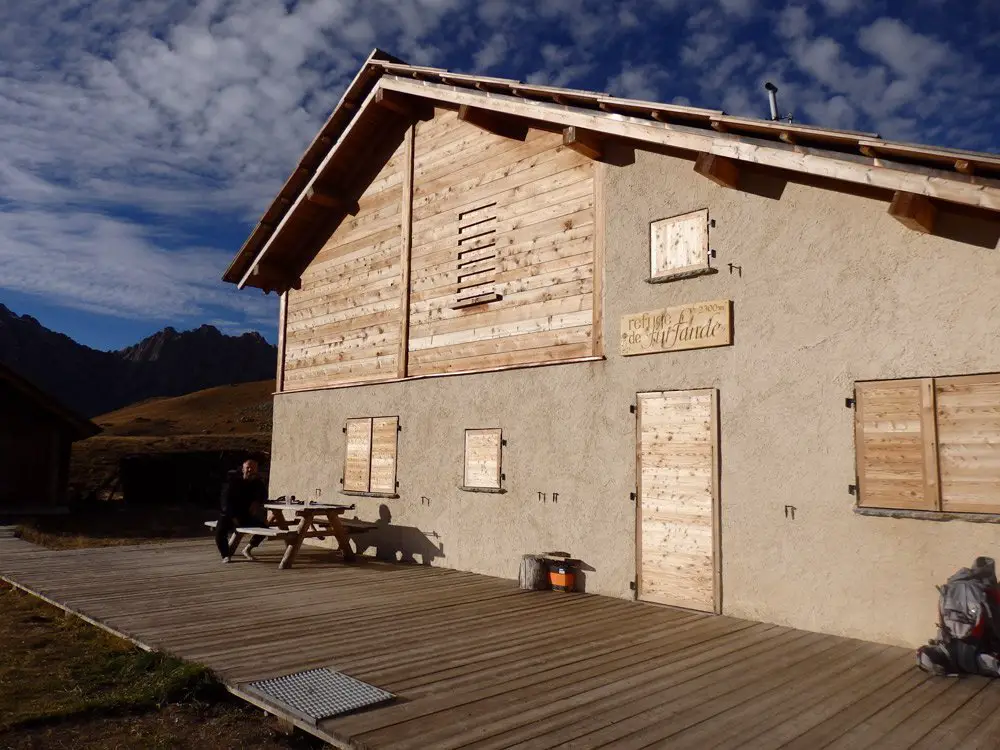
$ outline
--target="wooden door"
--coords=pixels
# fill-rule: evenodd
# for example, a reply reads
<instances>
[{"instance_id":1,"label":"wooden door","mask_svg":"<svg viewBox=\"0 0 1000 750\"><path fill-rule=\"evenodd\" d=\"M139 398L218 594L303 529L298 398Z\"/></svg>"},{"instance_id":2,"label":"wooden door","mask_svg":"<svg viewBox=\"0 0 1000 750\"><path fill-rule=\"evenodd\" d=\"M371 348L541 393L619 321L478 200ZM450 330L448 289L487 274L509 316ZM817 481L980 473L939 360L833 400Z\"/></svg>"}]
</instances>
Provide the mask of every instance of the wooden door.
<instances>
[{"instance_id":1,"label":"wooden door","mask_svg":"<svg viewBox=\"0 0 1000 750\"><path fill-rule=\"evenodd\" d=\"M637 593L640 600L710 612L720 612L717 390L702 390L641 393L637 396Z\"/></svg>"}]
</instances>

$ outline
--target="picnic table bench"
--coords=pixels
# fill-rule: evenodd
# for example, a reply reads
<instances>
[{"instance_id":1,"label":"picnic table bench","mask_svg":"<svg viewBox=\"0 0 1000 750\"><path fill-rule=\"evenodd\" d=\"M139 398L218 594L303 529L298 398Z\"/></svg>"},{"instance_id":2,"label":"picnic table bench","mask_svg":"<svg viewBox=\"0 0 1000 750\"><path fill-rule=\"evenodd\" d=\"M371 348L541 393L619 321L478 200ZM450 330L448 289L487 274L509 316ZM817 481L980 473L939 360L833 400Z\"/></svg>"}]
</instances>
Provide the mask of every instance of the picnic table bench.
<instances>
[{"instance_id":1,"label":"picnic table bench","mask_svg":"<svg viewBox=\"0 0 1000 750\"><path fill-rule=\"evenodd\" d=\"M347 560L352 559L354 555L349 543L350 536L366 533L376 528L377 524L357 519L340 519L344 512L355 509L355 505L348 505L313 503L264 503L268 513L267 526L237 526L230 538L229 554L234 555L243 535L254 535L284 540L286 545L284 554L279 564L279 569L290 568L305 538L323 538L333 535ZM219 521L206 521L205 526L215 529Z\"/></svg>"}]
</instances>

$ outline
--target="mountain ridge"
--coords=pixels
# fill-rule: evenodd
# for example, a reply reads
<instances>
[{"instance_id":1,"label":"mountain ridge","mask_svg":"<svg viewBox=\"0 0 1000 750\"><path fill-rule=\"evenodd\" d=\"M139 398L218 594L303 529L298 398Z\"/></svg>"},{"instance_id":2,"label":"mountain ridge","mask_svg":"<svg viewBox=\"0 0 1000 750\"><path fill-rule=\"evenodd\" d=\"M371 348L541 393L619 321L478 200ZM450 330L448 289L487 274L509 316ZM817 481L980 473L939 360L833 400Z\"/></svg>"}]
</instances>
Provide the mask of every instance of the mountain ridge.
<instances>
[{"instance_id":1,"label":"mountain ridge","mask_svg":"<svg viewBox=\"0 0 1000 750\"><path fill-rule=\"evenodd\" d=\"M178 396L216 386L265 380L274 377L277 349L255 331L230 337L207 323L184 332L169 326L132 345L116 351L101 351L77 342L67 335L47 328L31 315L18 315L0 302L0 361L81 415L89 417L109 412L148 398Z\"/></svg>"}]
</instances>

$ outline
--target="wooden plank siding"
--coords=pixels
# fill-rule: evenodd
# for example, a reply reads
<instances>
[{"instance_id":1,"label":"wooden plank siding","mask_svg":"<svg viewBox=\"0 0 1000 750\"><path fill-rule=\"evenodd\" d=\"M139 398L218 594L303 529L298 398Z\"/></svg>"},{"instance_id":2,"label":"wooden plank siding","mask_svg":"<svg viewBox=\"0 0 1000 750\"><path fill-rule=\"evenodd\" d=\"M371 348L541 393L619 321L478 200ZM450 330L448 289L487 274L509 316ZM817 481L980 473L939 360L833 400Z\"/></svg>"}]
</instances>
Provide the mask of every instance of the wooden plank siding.
<instances>
[{"instance_id":1,"label":"wooden plank siding","mask_svg":"<svg viewBox=\"0 0 1000 750\"><path fill-rule=\"evenodd\" d=\"M359 200L360 213L340 224L302 274L301 288L289 291L280 333L284 347L281 386L288 391L579 359L602 354L594 332L603 270L595 265L596 201L595 163L562 145L561 136L532 129L523 141L496 136L458 119L456 112L438 108L433 119L417 123Z\"/></svg>"},{"instance_id":2,"label":"wooden plank siding","mask_svg":"<svg viewBox=\"0 0 1000 750\"><path fill-rule=\"evenodd\" d=\"M325 386L340 382L379 379L398 374L401 319L403 188L408 150L403 142L359 199L359 213L341 224L302 274L301 289L288 291L284 338L284 389L291 390Z\"/></svg>"},{"instance_id":3,"label":"wooden plank siding","mask_svg":"<svg viewBox=\"0 0 1000 750\"><path fill-rule=\"evenodd\" d=\"M594 233L594 165L588 159L563 146L561 136L531 129L524 141L503 138L457 120L457 113L441 110L433 120L417 124L415 136L412 252L409 318L409 375L423 375L572 359L593 354ZM459 242L459 217L489 206L480 236ZM499 300L454 309L461 285L501 295Z\"/></svg>"},{"instance_id":4,"label":"wooden plank siding","mask_svg":"<svg viewBox=\"0 0 1000 750\"><path fill-rule=\"evenodd\" d=\"M149 545L52 551L12 538L0 538L0 576L132 642L206 665L239 696L248 682L320 667L337 669L398 695L392 704L299 727L340 748L478 748L632 747L879 748L989 748L1000 744L1000 682L982 677L935 678L916 669L912 651L783 627L584 594L518 590L514 582L446 569L370 562L347 566L316 547L303 550L293 571L279 571L280 545L263 544L258 561L220 565L207 530L206 538ZM270 710L286 719L295 718L272 706Z\"/></svg>"}]
</instances>

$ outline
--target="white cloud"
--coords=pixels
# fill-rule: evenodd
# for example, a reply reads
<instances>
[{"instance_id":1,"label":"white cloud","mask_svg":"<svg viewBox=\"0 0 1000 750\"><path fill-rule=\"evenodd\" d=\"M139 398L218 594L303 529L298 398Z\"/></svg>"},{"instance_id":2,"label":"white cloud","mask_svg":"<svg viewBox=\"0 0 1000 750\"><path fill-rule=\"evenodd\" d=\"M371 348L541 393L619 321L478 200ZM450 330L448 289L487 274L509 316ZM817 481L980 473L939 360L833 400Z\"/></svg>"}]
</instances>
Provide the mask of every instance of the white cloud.
<instances>
[{"instance_id":1,"label":"white cloud","mask_svg":"<svg viewBox=\"0 0 1000 750\"><path fill-rule=\"evenodd\" d=\"M778 29L780 34L787 39L792 39L804 36L812 32L812 22L805 8L801 6L787 5L780 13L778 17Z\"/></svg>"},{"instance_id":2,"label":"white cloud","mask_svg":"<svg viewBox=\"0 0 1000 750\"><path fill-rule=\"evenodd\" d=\"M858 45L864 50L885 62L898 75L923 80L935 69L945 64L954 57L948 46L930 37L915 32L899 20L883 17L858 32Z\"/></svg>"},{"instance_id":3,"label":"white cloud","mask_svg":"<svg viewBox=\"0 0 1000 750\"><path fill-rule=\"evenodd\" d=\"M833 16L841 16L861 6L863 0L820 0L828 13Z\"/></svg>"},{"instance_id":4,"label":"white cloud","mask_svg":"<svg viewBox=\"0 0 1000 750\"><path fill-rule=\"evenodd\" d=\"M729 37L725 33L699 32L691 35L681 50L681 59L684 64L694 68L707 63L724 49Z\"/></svg>"},{"instance_id":5,"label":"white cloud","mask_svg":"<svg viewBox=\"0 0 1000 750\"><path fill-rule=\"evenodd\" d=\"M756 4L755 0L718 0L720 6L725 13L745 19L751 18L756 8Z\"/></svg>"},{"instance_id":6,"label":"white cloud","mask_svg":"<svg viewBox=\"0 0 1000 750\"><path fill-rule=\"evenodd\" d=\"M504 61L508 50L508 45L505 36L499 33L495 33L490 39L474 56L475 67L479 71L486 71Z\"/></svg>"},{"instance_id":7,"label":"white cloud","mask_svg":"<svg viewBox=\"0 0 1000 750\"><path fill-rule=\"evenodd\" d=\"M650 64L645 66L633 67L625 67L615 76L608 80L606 87L608 92L620 97L652 101L660 101L662 97L662 84L669 78L669 74L663 69L655 65Z\"/></svg>"},{"instance_id":8,"label":"white cloud","mask_svg":"<svg viewBox=\"0 0 1000 750\"><path fill-rule=\"evenodd\" d=\"M593 71L594 65L587 56L582 56L575 46L560 46L549 43L543 45L540 50L543 61L543 66L528 75L526 80L531 83L561 87L569 87Z\"/></svg>"},{"instance_id":9,"label":"white cloud","mask_svg":"<svg viewBox=\"0 0 1000 750\"><path fill-rule=\"evenodd\" d=\"M804 108L812 121L825 127L848 130L855 129L858 115L856 110L843 95L837 95L825 100L815 101L807 103Z\"/></svg>"},{"instance_id":10,"label":"white cloud","mask_svg":"<svg viewBox=\"0 0 1000 750\"><path fill-rule=\"evenodd\" d=\"M51 302L80 310L143 319L195 319L220 310L242 313L250 322L268 323L275 304L273 294L268 302L257 293L237 294L234 288L215 283L231 259L228 252L191 246L165 252L160 246L165 238L140 229L132 223L82 211L64 211L59 222L52 222L47 211L0 211L0 235L5 239L0 248L0 263L5 271L0 277L0 287L44 296Z\"/></svg>"},{"instance_id":11,"label":"white cloud","mask_svg":"<svg viewBox=\"0 0 1000 750\"><path fill-rule=\"evenodd\" d=\"M618 17L619 24L624 28L633 28L639 26L640 22L638 17L634 11L630 8L624 6L619 8Z\"/></svg>"}]
</instances>

